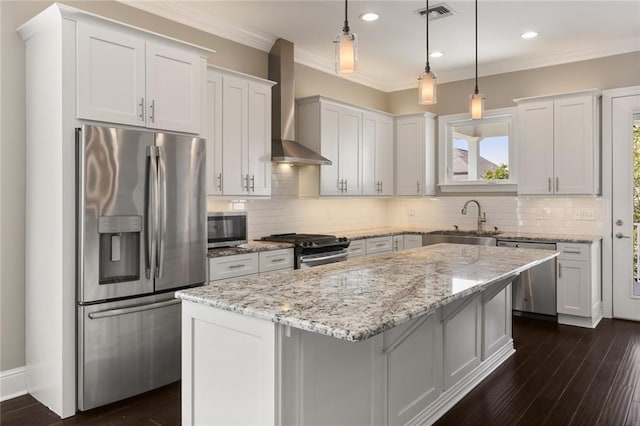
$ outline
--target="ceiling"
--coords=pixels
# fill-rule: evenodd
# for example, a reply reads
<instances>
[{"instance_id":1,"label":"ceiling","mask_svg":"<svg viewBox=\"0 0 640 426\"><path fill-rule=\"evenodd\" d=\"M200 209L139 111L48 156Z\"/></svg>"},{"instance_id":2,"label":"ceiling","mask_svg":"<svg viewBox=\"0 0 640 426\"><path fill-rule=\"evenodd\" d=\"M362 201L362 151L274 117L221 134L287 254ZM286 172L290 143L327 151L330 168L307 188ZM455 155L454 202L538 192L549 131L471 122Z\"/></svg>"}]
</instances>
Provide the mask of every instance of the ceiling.
<instances>
[{"instance_id":1,"label":"ceiling","mask_svg":"<svg viewBox=\"0 0 640 426\"><path fill-rule=\"evenodd\" d=\"M615 1L553 0L528 1L524 0L495 1L479 0L478 5L478 36L479 76L490 75L607 56L640 50L640 0ZM344 17L344 2L340 0L324 1L301 0L279 1L189 1L121 0L132 6L268 52L279 36L295 43L295 61L327 72L333 72L333 40L342 28ZM358 0L349 2L349 21L351 30L358 35L359 45L358 72L348 79L388 92L417 86L417 77L425 66L425 19L416 12L425 7L424 1L375 1ZM431 68L442 82L472 78L474 74L474 2L469 0L431 0L429 6L445 3L454 12L453 16L430 20L429 49L445 52L443 57L430 59ZM363 22L358 16L369 11L377 12L381 18L374 22ZM531 29L540 33L537 38L526 40L519 35Z\"/></svg>"}]
</instances>

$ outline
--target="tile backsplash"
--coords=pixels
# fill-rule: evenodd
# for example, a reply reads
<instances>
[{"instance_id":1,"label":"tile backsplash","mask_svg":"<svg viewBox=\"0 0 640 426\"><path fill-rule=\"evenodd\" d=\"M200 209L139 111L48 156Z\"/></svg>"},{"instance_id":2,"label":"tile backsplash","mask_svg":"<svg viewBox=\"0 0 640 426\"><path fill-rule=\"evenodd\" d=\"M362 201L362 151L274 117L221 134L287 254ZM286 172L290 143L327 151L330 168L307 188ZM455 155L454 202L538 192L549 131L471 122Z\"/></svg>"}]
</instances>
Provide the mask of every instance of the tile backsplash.
<instances>
[{"instance_id":1,"label":"tile backsplash","mask_svg":"<svg viewBox=\"0 0 640 426\"><path fill-rule=\"evenodd\" d=\"M456 196L412 198L352 198L344 197L322 198L297 198L298 188L298 168L287 165L273 164L272 197L268 199L220 199L212 196L208 200L208 211L248 210L249 239L255 239L270 234L290 232L319 233L335 233L384 227L450 229L456 224L462 229L475 229L477 213L475 204L469 205L467 215L462 215L461 210L466 200L473 199L479 201L487 218L484 229L492 230L494 226L504 231L524 231L531 232L604 235L605 229L603 220L606 206L601 198L591 197L557 198L553 197L498 196Z\"/></svg>"}]
</instances>

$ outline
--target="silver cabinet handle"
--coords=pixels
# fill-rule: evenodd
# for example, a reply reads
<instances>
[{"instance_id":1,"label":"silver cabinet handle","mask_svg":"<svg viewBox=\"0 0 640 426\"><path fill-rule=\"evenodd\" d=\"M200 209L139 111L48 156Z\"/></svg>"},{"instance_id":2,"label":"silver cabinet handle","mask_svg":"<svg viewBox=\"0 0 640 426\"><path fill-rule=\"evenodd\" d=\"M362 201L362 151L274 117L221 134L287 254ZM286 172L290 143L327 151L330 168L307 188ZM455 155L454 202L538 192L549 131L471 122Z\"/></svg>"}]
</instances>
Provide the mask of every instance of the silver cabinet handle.
<instances>
[{"instance_id":1,"label":"silver cabinet handle","mask_svg":"<svg viewBox=\"0 0 640 426\"><path fill-rule=\"evenodd\" d=\"M222 173L220 172L217 177L218 183L217 188L222 191Z\"/></svg>"},{"instance_id":2,"label":"silver cabinet handle","mask_svg":"<svg viewBox=\"0 0 640 426\"><path fill-rule=\"evenodd\" d=\"M556 177L556 183L555 188L556 192L559 191L559 177Z\"/></svg>"},{"instance_id":3,"label":"silver cabinet handle","mask_svg":"<svg viewBox=\"0 0 640 426\"><path fill-rule=\"evenodd\" d=\"M558 263L558 278L562 278L562 264L560 263Z\"/></svg>"},{"instance_id":4,"label":"silver cabinet handle","mask_svg":"<svg viewBox=\"0 0 640 426\"><path fill-rule=\"evenodd\" d=\"M255 192L255 175L252 174L250 179L251 183L251 191L254 192Z\"/></svg>"},{"instance_id":5,"label":"silver cabinet handle","mask_svg":"<svg viewBox=\"0 0 640 426\"><path fill-rule=\"evenodd\" d=\"M380 188L379 191L381 194L383 191L383 181L379 181Z\"/></svg>"},{"instance_id":6,"label":"silver cabinet handle","mask_svg":"<svg viewBox=\"0 0 640 426\"><path fill-rule=\"evenodd\" d=\"M420 183L421 182L417 181L417 194L421 193L420 192Z\"/></svg>"},{"instance_id":7,"label":"silver cabinet handle","mask_svg":"<svg viewBox=\"0 0 640 426\"><path fill-rule=\"evenodd\" d=\"M625 238L631 238L631 236L627 236L620 232L619 232L615 234L616 238L620 239Z\"/></svg>"},{"instance_id":8,"label":"silver cabinet handle","mask_svg":"<svg viewBox=\"0 0 640 426\"><path fill-rule=\"evenodd\" d=\"M145 118L144 115L145 111L144 102L144 98L141 98L140 105L139 103L140 108L140 112L139 116L142 122L144 122Z\"/></svg>"},{"instance_id":9,"label":"silver cabinet handle","mask_svg":"<svg viewBox=\"0 0 640 426\"><path fill-rule=\"evenodd\" d=\"M548 192L552 192L552 178L550 177L548 177Z\"/></svg>"},{"instance_id":10,"label":"silver cabinet handle","mask_svg":"<svg viewBox=\"0 0 640 426\"><path fill-rule=\"evenodd\" d=\"M242 184L243 189L249 192L249 176L248 174L244 176L243 181L245 182L243 186Z\"/></svg>"},{"instance_id":11,"label":"silver cabinet handle","mask_svg":"<svg viewBox=\"0 0 640 426\"><path fill-rule=\"evenodd\" d=\"M150 107L150 119L152 123L155 123L155 100L152 100Z\"/></svg>"},{"instance_id":12,"label":"silver cabinet handle","mask_svg":"<svg viewBox=\"0 0 640 426\"><path fill-rule=\"evenodd\" d=\"M270 260L272 261L270 262L275 263L286 261L286 259L284 258L279 258L275 259Z\"/></svg>"},{"instance_id":13,"label":"silver cabinet handle","mask_svg":"<svg viewBox=\"0 0 640 426\"><path fill-rule=\"evenodd\" d=\"M563 253L572 254L581 254L581 251L579 250L574 250L566 249L562 251Z\"/></svg>"},{"instance_id":14,"label":"silver cabinet handle","mask_svg":"<svg viewBox=\"0 0 640 426\"><path fill-rule=\"evenodd\" d=\"M382 247L386 245L386 243L378 243L377 242L376 247Z\"/></svg>"},{"instance_id":15,"label":"silver cabinet handle","mask_svg":"<svg viewBox=\"0 0 640 426\"><path fill-rule=\"evenodd\" d=\"M174 305L181 303L181 299L173 299L171 300L148 304L134 306L125 308L100 311L89 313L88 316L91 319L97 319L110 317L123 315L131 313L135 313L164 307Z\"/></svg>"},{"instance_id":16,"label":"silver cabinet handle","mask_svg":"<svg viewBox=\"0 0 640 426\"><path fill-rule=\"evenodd\" d=\"M246 266L245 264L235 264L237 265L232 265L228 266L228 269L237 269L242 268Z\"/></svg>"},{"instance_id":17,"label":"silver cabinet handle","mask_svg":"<svg viewBox=\"0 0 640 426\"><path fill-rule=\"evenodd\" d=\"M342 178L339 182L338 180L338 190L341 192L343 192L343 180Z\"/></svg>"},{"instance_id":18,"label":"silver cabinet handle","mask_svg":"<svg viewBox=\"0 0 640 426\"><path fill-rule=\"evenodd\" d=\"M344 192L348 192L348 180L346 179L345 178L344 183L345 187Z\"/></svg>"}]
</instances>

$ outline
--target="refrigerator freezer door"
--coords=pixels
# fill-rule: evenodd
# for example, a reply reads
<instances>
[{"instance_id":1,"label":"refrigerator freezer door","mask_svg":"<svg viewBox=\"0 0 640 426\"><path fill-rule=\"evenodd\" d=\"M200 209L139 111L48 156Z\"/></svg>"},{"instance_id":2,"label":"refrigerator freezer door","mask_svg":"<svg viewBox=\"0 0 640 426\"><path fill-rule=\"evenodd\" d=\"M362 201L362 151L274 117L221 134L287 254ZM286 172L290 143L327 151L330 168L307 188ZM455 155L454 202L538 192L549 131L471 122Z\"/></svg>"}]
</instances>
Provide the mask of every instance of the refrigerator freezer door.
<instances>
[{"instance_id":1,"label":"refrigerator freezer door","mask_svg":"<svg viewBox=\"0 0 640 426\"><path fill-rule=\"evenodd\" d=\"M82 303L153 293L153 274L147 275L149 247L147 243L150 239L149 227L154 225L147 220L146 207L147 202L154 203L152 188L148 185L149 155L153 148L154 133L133 130L85 125L77 132L78 171L77 207L78 211L78 301Z\"/></svg>"},{"instance_id":2,"label":"refrigerator freezer door","mask_svg":"<svg viewBox=\"0 0 640 426\"><path fill-rule=\"evenodd\" d=\"M132 396L179 380L181 372L180 338L181 334L181 310L180 299L173 299L173 293L131 299L123 301L78 307L78 408L83 411Z\"/></svg>"},{"instance_id":3,"label":"refrigerator freezer door","mask_svg":"<svg viewBox=\"0 0 640 426\"><path fill-rule=\"evenodd\" d=\"M158 221L155 290L159 291L203 283L206 279L206 185L205 144L203 139L159 133L155 135L158 154Z\"/></svg>"}]
</instances>

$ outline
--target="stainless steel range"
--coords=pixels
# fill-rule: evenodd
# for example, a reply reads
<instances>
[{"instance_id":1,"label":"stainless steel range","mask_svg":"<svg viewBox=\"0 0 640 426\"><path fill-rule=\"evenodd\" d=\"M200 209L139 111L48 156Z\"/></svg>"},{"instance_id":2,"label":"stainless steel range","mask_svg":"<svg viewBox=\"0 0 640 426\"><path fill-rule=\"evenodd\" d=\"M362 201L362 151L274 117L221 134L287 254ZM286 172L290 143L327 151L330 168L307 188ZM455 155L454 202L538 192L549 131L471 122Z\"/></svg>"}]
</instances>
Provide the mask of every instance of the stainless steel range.
<instances>
[{"instance_id":1,"label":"stainless steel range","mask_svg":"<svg viewBox=\"0 0 640 426\"><path fill-rule=\"evenodd\" d=\"M263 237L261 241L282 242L294 243L295 269L302 269L346 260L348 253L347 249L350 243L349 239L345 237L336 237L335 235L305 234L287 233L289 234L279 234Z\"/></svg>"}]
</instances>

